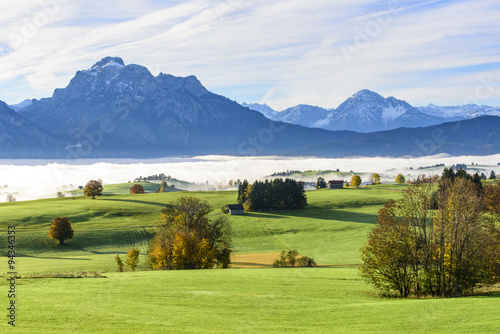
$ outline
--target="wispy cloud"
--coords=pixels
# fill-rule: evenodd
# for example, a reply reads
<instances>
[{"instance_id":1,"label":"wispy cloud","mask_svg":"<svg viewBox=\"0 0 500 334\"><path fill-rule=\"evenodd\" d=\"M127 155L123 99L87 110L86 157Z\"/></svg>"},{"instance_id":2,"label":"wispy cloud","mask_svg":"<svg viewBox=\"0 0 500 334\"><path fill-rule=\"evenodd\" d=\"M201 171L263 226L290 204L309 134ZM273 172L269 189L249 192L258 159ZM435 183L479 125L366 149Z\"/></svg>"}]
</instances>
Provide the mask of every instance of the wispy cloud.
<instances>
[{"instance_id":1,"label":"wispy cloud","mask_svg":"<svg viewBox=\"0 0 500 334\"><path fill-rule=\"evenodd\" d=\"M463 1L431 1L421 2L402 0L367 1L281 0L271 2L262 0L248 1L234 0L144 1L72 2L65 0L19 1L0 13L0 27L4 33L0 37L0 99L12 103L24 98L50 96L54 88L65 86L77 70L87 68L104 56L121 56L126 62L145 65L156 75L159 71L179 75L196 75L208 89L239 101L261 101L279 109L303 102L332 108L360 89L369 88L386 96L393 95L417 105L432 103L441 104L462 104L466 97L475 95L478 86L486 77L491 81L492 93L479 99L481 104L500 105L499 64L500 9L495 0ZM37 28L31 37L24 38L23 30L32 24ZM15 43L14 35L23 37L22 42ZM43 21L43 12L49 20Z\"/></svg>"}]
</instances>

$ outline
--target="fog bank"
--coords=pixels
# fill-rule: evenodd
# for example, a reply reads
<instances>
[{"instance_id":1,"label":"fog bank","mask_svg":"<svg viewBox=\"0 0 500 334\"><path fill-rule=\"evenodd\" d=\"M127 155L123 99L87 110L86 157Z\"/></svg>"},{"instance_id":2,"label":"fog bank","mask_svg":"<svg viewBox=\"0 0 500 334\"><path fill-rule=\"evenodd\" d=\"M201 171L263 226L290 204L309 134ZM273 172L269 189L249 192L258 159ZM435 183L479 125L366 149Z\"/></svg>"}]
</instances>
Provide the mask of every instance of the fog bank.
<instances>
[{"instance_id":1,"label":"fog bank","mask_svg":"<svg viewBox=\"0 0 500 334\"><path fill-rule=\"evenodd\" d=\"M13 193L17 200L25 200L55 197L58 191L67 191L86 184L89 179L102 179L104 184L121 183L131 181L136 177L163 173L177 179L193 182L208 182L212 184L227 184L228 180L247 179L251 182L277 172L289 170L338 170L346 172L353 171L361 174L378 172L384 180L390 180L400 172L413 176L423 173L417 168L443 163L447 166L455 164L480 164L477 168L488 176L491 169L500 175L500 154L489 156L467 156L453 157L442 155L414 158L357 157L349 158L331 159L311 157L243 157L221 156L203 156L191 158L172 158L143 160L123 159L91 160L78 161L78 165L73 161L25 160L0 160L0 202L4 202L7 193Z\"/></svg>"}]
</instances>

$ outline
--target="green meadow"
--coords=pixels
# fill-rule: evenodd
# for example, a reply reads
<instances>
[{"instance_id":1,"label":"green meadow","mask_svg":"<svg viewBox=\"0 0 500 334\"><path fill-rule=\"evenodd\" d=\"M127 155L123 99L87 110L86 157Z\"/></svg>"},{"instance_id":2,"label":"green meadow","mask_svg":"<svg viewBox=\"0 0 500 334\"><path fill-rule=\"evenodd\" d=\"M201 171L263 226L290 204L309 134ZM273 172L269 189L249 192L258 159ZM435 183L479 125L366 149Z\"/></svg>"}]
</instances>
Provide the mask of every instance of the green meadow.
<instances>
[{"instance_id":1,"label":"green meadow","mask_svg":"<svg viewBox=\"0 0 500 334\"><path fill-rule=\"evenodd\" d=\"M238 216L226 216L232 221L234 257L234 268L221 270L171 271L150 271L146 264L146 250L163 206L181 196L195 196L208 201L213 207L213 215L221 214L220 206L236 203L236 192L175 192L135 195L126 194L126 185L106 186L103 197L93 200L81 196L1 204L1 273L7 274L7 226L16 225L16 272L25 278L17 278L16 293L17 316L15 328L10 328L4 315L0 330L24 333L214 333L244 332L375 333L500 333L500 294L448 299L389 299L380 297L358 276L359 250L376 220L377 212L389 198L397 199L405 185L388 184L360 189L320 190L307 192L308 204L305 210L256 212ZM270 268L270 262L281 250L290 248L315 259L320 268ZM75 238L62 247L48 237L50 222L56 216L67 216L72 222ZM131 246L141 250L141 261L137 272L116 272L115 256L118 251L123 259ZM43 275L98 271L103 277L75 278L48 278ZM0 283L2 308L7 315L9 285L4 278Z\"/></svg>"}]
</instances>

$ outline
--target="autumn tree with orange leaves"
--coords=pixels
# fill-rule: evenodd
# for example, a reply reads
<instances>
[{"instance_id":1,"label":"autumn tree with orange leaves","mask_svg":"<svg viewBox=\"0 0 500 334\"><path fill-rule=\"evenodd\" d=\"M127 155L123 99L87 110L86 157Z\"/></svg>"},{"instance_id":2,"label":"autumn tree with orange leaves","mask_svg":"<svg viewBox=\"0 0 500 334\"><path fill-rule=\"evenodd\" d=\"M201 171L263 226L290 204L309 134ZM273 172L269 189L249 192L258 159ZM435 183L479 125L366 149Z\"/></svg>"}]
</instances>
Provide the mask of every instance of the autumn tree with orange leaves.
<instances>
[{"instance_id":1,"label":"autumn tree with orange leaves","mask_svg":"<svg viewBox=\"0 0 500 334\"><path fill-rule=\"evenodd\" d=\"M74 232L71 225L71 221L65 217L55 217L51 223L49 233L49 237L58 241L62 245L66 239L73 239Z\"/></svg>"}]
</instances>

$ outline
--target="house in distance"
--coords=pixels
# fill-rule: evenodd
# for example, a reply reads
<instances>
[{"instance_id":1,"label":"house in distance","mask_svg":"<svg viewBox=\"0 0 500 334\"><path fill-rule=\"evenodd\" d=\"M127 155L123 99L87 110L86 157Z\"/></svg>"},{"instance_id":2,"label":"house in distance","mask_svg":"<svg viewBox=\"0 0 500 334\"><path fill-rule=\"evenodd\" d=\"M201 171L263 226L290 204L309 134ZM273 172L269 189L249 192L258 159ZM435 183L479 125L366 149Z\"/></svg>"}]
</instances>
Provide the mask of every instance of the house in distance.
<instances>
[{"instance_id":1,"label":"house in distance","mask_svg":"<svg viewBox=\"0 0 500 334\"><path fill-rule=\"evenodd\" d=\"M239 204L229 204L225 206L225 207L227 211L230 215L242 215L244 214L244 210L243 205Z\"/></svg>"},{"instance_id":2,"label":"house in distance","mask_svg":"<svg viewBox=\"0 0 500 334\"><path fill-rule=\"evenodd\" d=\"M328 181L328 188L331 189L343 189L344 185L344 181L340 180L332 180Z\"/></svg>"}]
</instances>

